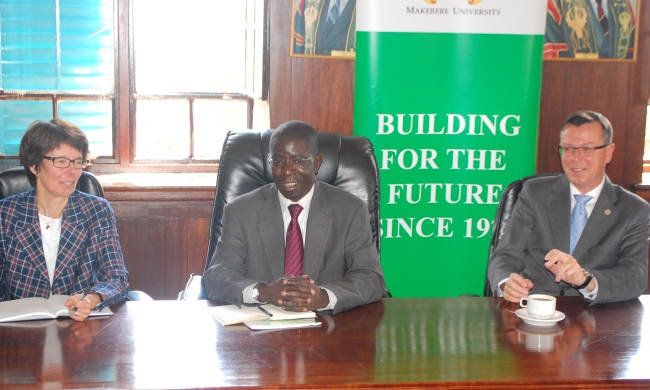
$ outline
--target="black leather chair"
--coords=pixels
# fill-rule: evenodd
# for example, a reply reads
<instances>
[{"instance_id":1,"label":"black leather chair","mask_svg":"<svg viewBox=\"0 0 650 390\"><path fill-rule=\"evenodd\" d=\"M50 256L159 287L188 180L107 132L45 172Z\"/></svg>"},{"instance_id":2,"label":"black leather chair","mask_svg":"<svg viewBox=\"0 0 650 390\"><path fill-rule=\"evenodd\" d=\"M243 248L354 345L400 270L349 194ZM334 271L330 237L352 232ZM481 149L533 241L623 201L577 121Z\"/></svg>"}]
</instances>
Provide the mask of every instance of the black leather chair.
<instances>
[{"instance_id":1,"label":"black leather chair","mask_svg":"<svg viewBox=\"0 0 650 390\"><path fill-rule=\"evenodd\" d=\"M207 270L223 228L222 221L224 206L236 197L263 186L273 181L267 158L269 151L269 142L272 130L261 132L229 132L224 144L221 156L211 223L210 236L204 270ZM379 232L379 182L378 169L372 145L368 139L356 136L343 136L337 133L318 133L320 154L323 155L323 162L316 178L321 181L340 188L361 198L368 206L373 237L379 251L380 247ZM192 274L184 291L180 292L178 298L184 300L207 299L201 275Z\"/></svg>"},{"instance_id":2,"label":"black leather chair","mask_svg":"<svg viewBox=\"0 0 650 390\"><path fill-rule=\"evenodd\" d=\"M28 176L25 172L23 167L17 167L8 169L0 172L0 200L13 195L31 190L33 188L29 182ZM103 189L96 177L91 173L82 170L82 174L76 185L76 189L86 193L100 197L105 197ZM128 300L135 301L152 301L153 299L147 294L142 291L134 290L128 292Z\"/></svg>"},{"instance_id":3,"label":"black leather chair","mask_svg":"<svg viewBox=\"0 0 650 390\"><path fill-rule=\"evenodd\" d=\"M495 218L493 224L493 229L490 244L488 260L489 261L493 252L504 233L508 221L512 214L513 209L525 182L529 180L533 180L540 177L558 176L560 173L547 173L528 176L517 180L508 185L502 194L502 196L499 202ZM488 297L493 295L493 291L486 276L484 291L484 296Z\"/></svg>"},{"instance_id":4,"label":"black leather chair","mask_svg":"<svg viewBox=\"0 0 650 390\"><path fill-rule=\"evenodd\" d=\"M16 167L0 172L0 199L3 199L9 196L31 190L32 187L25 172L23 167ZM83 171L81 176L77 184L76 188L81 191L95 196L104 197L104 191L96 177L89 172Z\"/></svg>"}]
</instances>

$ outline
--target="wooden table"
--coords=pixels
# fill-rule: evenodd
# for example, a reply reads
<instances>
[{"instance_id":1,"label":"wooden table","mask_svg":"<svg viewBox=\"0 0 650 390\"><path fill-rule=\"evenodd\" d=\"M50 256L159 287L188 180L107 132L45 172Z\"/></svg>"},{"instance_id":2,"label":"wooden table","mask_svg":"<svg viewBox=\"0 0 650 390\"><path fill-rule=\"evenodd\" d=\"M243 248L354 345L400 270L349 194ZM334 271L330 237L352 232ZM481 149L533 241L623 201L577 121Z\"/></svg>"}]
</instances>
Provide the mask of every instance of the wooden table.
<instances>
[{"instance_id":1,"label":"wooden table","mask_svg":"<svg viewBox=\"0 0 650 390\"><path fill-rule=\"evenodd\" d=\"M646 388L650 387L650 313L644 313L650 305L650 295L637 300L590 307L579 298L559 298L558 307L567 317L556 326L542 330L529 327L509 311L519 308L498 298L388 299L334 316L319 315L323 327L253 333L240 325L223 327L206 312L210 302L171 301L131 302L114 306L115 316L79 323L69 320L36 321L0 325L0 387L27 388L78 388L87 387L152 388L214 388L218 387L333 388L433 387L550 388Z\"/></svg>"}]
</instances>

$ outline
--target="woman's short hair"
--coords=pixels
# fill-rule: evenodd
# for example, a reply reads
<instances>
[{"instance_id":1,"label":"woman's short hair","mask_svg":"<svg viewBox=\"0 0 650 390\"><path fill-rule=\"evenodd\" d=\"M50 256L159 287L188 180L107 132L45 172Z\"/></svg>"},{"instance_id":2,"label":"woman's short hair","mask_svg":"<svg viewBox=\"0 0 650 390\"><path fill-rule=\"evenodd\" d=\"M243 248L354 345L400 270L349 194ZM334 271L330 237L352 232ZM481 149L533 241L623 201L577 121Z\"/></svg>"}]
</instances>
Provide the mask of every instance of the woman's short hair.
<instances>
[{"instance_id":1,"label":"woman's short hair","mask_svg":"<svg viewBox=\"0 0 650 390\"><path fill-rule=\"evenodd\" d=\"M36 187L36 176L31 172L30 167L34 166L38 171L45 155L52 150L60 147L61 145L66 144L78 150L82 153L83 158L87 158L89 151L88 141L84 133L75 125L67 121L59 119L53 119L49 121L36 121L31 124L23 136L21 142L19 150L19 156L21 165L23 165L31 185Z\"/></svg>"}]
</instances>

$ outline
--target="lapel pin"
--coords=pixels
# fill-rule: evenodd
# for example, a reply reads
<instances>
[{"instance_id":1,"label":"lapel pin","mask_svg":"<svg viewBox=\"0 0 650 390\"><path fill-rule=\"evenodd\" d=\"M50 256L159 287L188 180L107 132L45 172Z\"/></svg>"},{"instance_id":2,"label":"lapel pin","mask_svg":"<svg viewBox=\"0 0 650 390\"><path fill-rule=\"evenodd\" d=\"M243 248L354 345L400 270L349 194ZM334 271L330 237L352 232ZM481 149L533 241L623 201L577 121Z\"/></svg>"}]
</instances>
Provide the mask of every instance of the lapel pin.
<instances>
[{"instance_id":1,"label":"lapel pin","mask_svg":"<svg viewBox=\"0 0 650 390\"><path fill-rule=\"evenodd\" d=\"M604 212L605 215L609 215L611 214L611 210L610 209L606 209Z\"/></svg>"}]
</instances>

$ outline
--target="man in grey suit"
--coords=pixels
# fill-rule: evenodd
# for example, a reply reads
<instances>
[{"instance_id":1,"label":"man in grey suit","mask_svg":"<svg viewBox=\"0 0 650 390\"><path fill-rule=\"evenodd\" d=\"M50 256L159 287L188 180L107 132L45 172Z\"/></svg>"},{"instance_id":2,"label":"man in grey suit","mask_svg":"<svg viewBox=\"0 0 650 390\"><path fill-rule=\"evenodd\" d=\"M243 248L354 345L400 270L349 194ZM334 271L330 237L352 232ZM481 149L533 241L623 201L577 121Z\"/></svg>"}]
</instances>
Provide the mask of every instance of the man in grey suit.
<instances>
[{"instance_id":1,"label":"man in grey suit","mask_svg":"<svg viewBox=\"0 0 650 390\"><path fill-rule=\"evenodd\" d=\"M223 231L204 279L210 299L240 304L271 303L289 311L332 310L334 314L364 304L380 300L385 290L385 283L375 244L373 240L366 203L353 195L315 179L323 159L318 152L318 138L315 130L308 124L297 121L290 121L278 127L271 136L269 162L274 182L237 198L225 206L223 220ZM292 210L297 207L298 216L294 215Z\"/></svg>"},{"instance_id":2,"label":"man in grey suit","mask_svg":"<svg viewBox=\"0 0 650 390\"><path fill-rule=\"evenodd\" d=\"M553 295L579 295L593 303L613 302L636 298L646 290L648 277L648 228L650 221L650 206L647 202L617 185L613 185L605 174L606 165L611 161L615 146L612 142L613 130L609 120L600 114L592 111L580 111L572 114L566 119L561 130L559 151L564 174L556 177L538 178L525 182L503 236L493 253L488 266L488 278L493 293L515 303L530 293L541 293ZM580 213L584 215L585 224L579 227Z\"/></svg>"}]
</instances>

